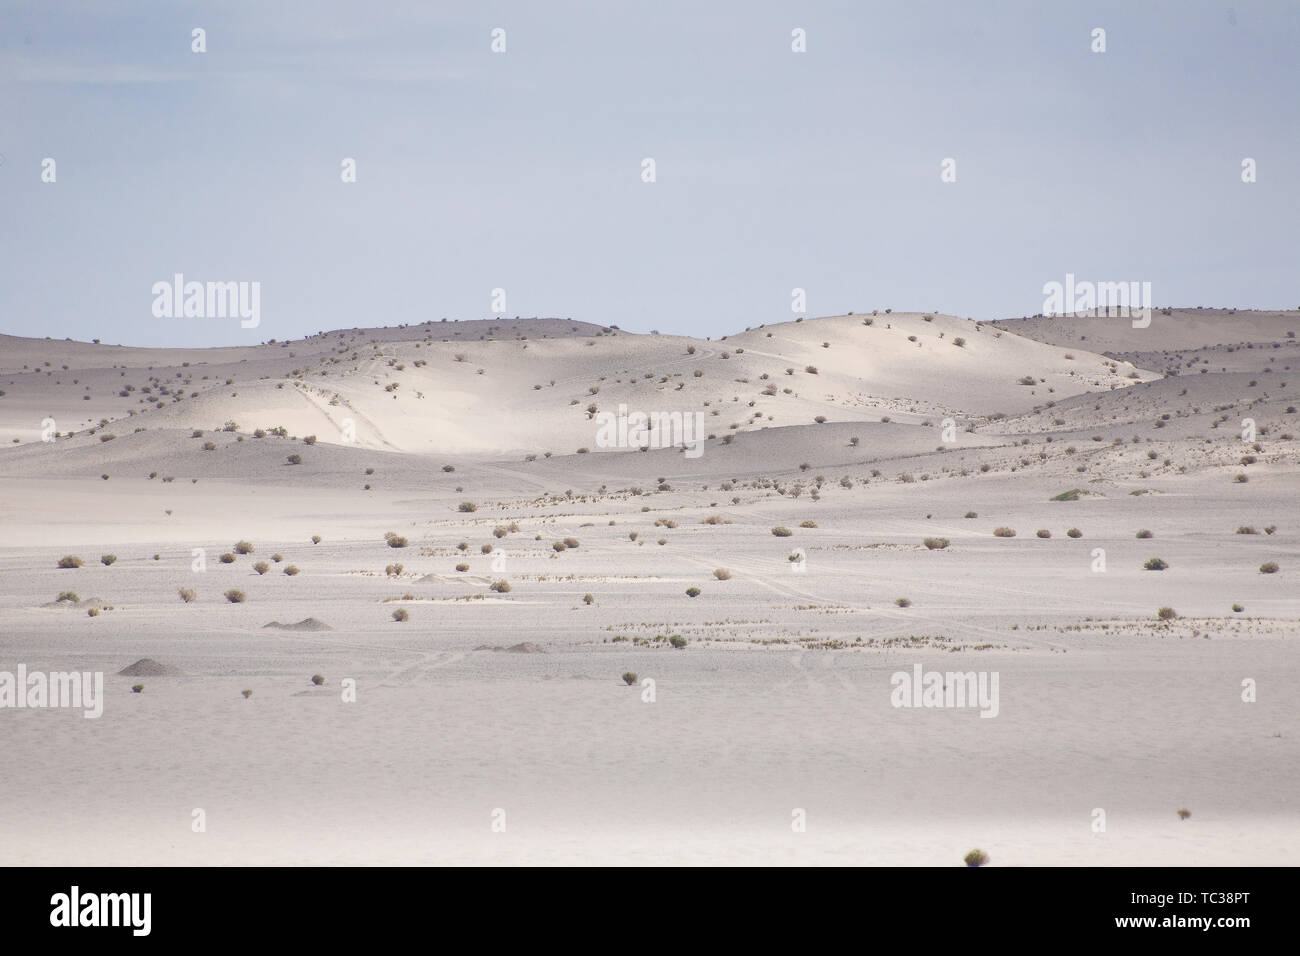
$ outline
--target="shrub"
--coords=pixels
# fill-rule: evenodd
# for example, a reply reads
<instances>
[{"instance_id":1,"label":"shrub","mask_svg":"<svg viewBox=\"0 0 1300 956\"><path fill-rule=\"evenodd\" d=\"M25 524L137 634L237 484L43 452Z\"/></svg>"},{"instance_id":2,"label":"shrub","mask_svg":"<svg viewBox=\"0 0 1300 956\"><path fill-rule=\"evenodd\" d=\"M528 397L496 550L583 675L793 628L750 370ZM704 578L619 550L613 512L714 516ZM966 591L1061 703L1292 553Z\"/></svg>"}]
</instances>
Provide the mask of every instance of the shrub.
<instances>
[{"instance_id":1,"label":"shrub","mask_svg":"<svg viewBox=\"0 0 1300 956\"><path fill-rule=\"evenodd\" d=\"M264 575L269 569L269 564L264 561L258 561L252 566L258 575Z\"/></svg>"},{"instance_id":2,"label":"shrub","mask_svg":"<svg viewBox=\"0 0 1300 956\"><path fill-rule=\"evenodd\" d=\"M1066 532L1068 537L1077 539L1081 537L1082 533L1079 529L1075 528L1071 528Z\"/></svg>"},{"instance_id":3,"label":"shrub","mask_svg":"<svg viewBox=\"0 0 1300 956\"><path fill-rule=\"evenodd\" d=\"M895 603L898 607L903 608L909 607L912 603L910 599L903 597L895 598Z\"/></svg>"},{"instance_id":4,"label":"shrub","mask_svg":"<svg viewBox=\"0 0 1300 956\"><path fill-rule=\"evenodd\" d=\"M202 449L206 451L214 451L216 447L215 443L211 441L208 441L203 443Z\"/></svg>"},{"instance_id":5,"label":"shrub","mask_svg":"<svg viewBox=\"0 0 1300 956\"><path fill-rule=\"evenodd\" d=\"M1244 611L1244 607L1238 603L1234 603L1231 607L1232 611L1239 613Z\"/></svg>"},{"instance_id":6,"label":"shrub","mask_svg":"<svg viewBox=\"0 0 1300 956\"><path fill-rule=\"evenodd\" d=\"M324 684L325 680L324 676L319 674L311 676L311 683L316 686L321 686Z\"/></svg>"},{"instance_id":7,"label":"shrub","mask_svg":"<svg viewBox=\"0 0 1300 956\"><path fill-rule=\"evenodd\" d=\"M385 535L385 540L390 548L400 549L408 547L409 543L406 537L398 535L393 532L387 532Z\"/></svg>"},{"instance_id":8,"label":"shrub","mask_svg":"<svg viewBox=\"0 0 1300 956\"><path fill-rule=\"evenodd\" d=\"M1180 820L1186 820L1191 816L1191 812L1185 808L1179 808L1176 812Z\"/></svg>"},{"instance_id":9,"label":"shrub","mask_svg":"<svg viewBox=\"0 0 1300 956\"><path fill-rule=\"evenodd\" d=\"M1038 529L1036 532L1036 536L1041 539L1051 539L1051 534L1050 530L1046 529Z\"/></svg>"},{"instance_id":10,"label":"shrub","mask_svg":"<svg viewBox=\"0 0 1300 956\"><path fill-rule=\"evenodd\" d=\"M973 519L978 517L977 513L973 511L967 511L964 516L967 519Z\"/></svg>"},{"instance_id":11,"label":"shrub","mask_svg":"<svg viewBox=\"0 0 1300 956\"><path fill-rule=\"evenodd\" d=\"M553 550L558 553L567 550L567 546L565 545L563 541L555 541L552 545Z\"/></svg>"},{"instance_id":12,"label":"shrub","mask_svg":"<svg viewBox=\"0 0 1300 956\"><path fill-rule=\"evenodd\" d=\"M1145 562L1143 566L1146 570L1159 571L1165 570L1170 566L1162 558L1154 557Z\"/></svg>"},{"instance_id":13,"label":"shrub","mask_svg":"<svg viewBox=\"0 0 1300 956\"><path fill-rule=\"evenodd\" d=\"M313 544L317 544L321 543L322 539L319 535L313 535L310 540Z\"/></svg>"},{"instance_id":14,"label":"shrub","mask_svg":"<svg viewBox=\"0 0 1300 956\"><path fill-rule=\"evenodd\" d=\"M583 603L589 606L594 603L594 597L592 594L588 593L583 596Z\"/></svg>"},{"instance_id":15,"label":"shrub","mask_svg":"<svg viewBox=\"0 0 1300 956\"><path fill-rule=\"evenodd\" d=\"M1162 607L1158 609L1157 616L1159 620L1166 621L1176 619L1178 615L1174 609L1170 607Z\"/></svg>"},{"instance_id":16,"label":"shrub","mask_svg":"<svg viewBox=\"0 0 1300 956\"><path fill-rule=\"evenodd\" d=\"M136 684L132 686L132 692L138 694L143 692L144 686L143 684Z\"/></svg>"},{"instance_id":17,"label":"shrub","mask_svg":"<svg viewBox=\"0 0 1300 956\"><path fill-rule=\"evenodd\" d=\"M82 559L77 556L69 555L61 558L58 562L57 567L61 569L65 569L78 568L82 567L83 563Z\"/></svg>"},{"instance_id":18,"label":"shrub","mask_svg":"<svg viewBox=\"0 0 1300 956\"><path fill-rule=\"evenodd\" d=\"M409 618L409 614L407 610L403 608L398 608L392 612L392 617L395 622L406 622Z\"/></svg>"},{"instance_id":19,"label":"shrub","mask_svg":"<svg viewBox=\"0 0 1300 956\"><path fill-rule=\"evenodd\" d=\"M87 610L88 616L93 617L98 616L100 612L97 607L92 607Z\"/></svg>"},{"instance_id":20,"label":"shrub","mask_svg":"<svg viewBox=\"0 0 1300 956\"><path fill-rule=\"evenodd\" d=\"M56 599L58 602L69 601L75 603L79 603L80 599L77 593L70 591L65 591L60 593Z\"/></svg>"},{"instance_id":21,"label":"shrub","mask_svg":"<svg viewBox=\"0 0 1300 956\"><path fill-rule=\"evenodd\" d=\"M301 455L294 453L287 456L288 463L292 465L300 465L302 461Z\"/></svg>"},{"instance_id":22,"label":"shrub","mask_svg":"<svg viewBox=\"0 0 1300 956\"><path fill-rule=\"evenodd\" d=\"M998 537L1007 538L1015 537L1016 533L1014 530L1008 527L998 527L993 532L994 536Z\"/></svg>"},{"instance_id":23,"label":"shrub","mask_svg":"<svg viewBox=\"0 0 1300 956\"><path fill-rule=\"evenodd\" d=\"M464 513L471 513L477 511L477 505L472 502L467 501L459 503L458 511Z\"/></svg>"},{"instance_id":24,"label":"shrub","mask_svg":"<svg viewBox=\"0 0 1300 956\"><path fill-rule=\"evenodd\" d=\"M1254 535L1258 533L1252 526L1239 526L1235 533L1239 535Z\"/></svg>"},{"instance_id":25,"label":"shrub","mask_svg":"<svg viewBox=\"0 0 1300 956\"><path fill-rule=\"evenodd\" d=\"M716 568L713 573L716 579L722 581L730 580L732 576L731 572L729 570L722 568Z\"/></svg>"},{"instance_id":26,"label":"shrub","mask_svg":"<svg viewBox=\"0 0 1300 956\"><path fill-rule=\"evenodd\" d=\"M102 564L105 566L109 566L116 562L117 556L113 554L103 554L100 559Z\"/></svg>"},{"instance_id":27,"label":"shrub","mask_svg":"<svg viewBox=\"0 0 1300 956\"><path fill-rule=\"evenodd\" d=\"M250 689L245 689L241 691L242 696L246 699L250 698L254 692Z\"/></svg>"},{"instance_id":28,"label":"shrub","mask_svg":"<svg viewBox=\"0 0 1300 956\"><path fill-rule=\"evenodd\" d=\"M284 568L283 573L289 576L295 576L299 574L299 570L295 565L289 565Z\"/></svg>"},{"instance_id":29,"label":"shrub","mask_svg":"<svg viewBox=\"0 0 1300 956\"><path fill-rule=\"evenodd\" d=\"M386 576L395 577L400 576L404 567L401 563L394 563L386 566L385 571Z\"/></svg>"},{"instance_id":30,"label":"shrub","mask_svg":"<svg viewBox=\"0 0 1300 956\"><path fill-rule=\"evenodd\" d=\"M455 566L455 570L459 572L467 572L471 566L465 563L459 563Z\"/></svg>"},{"instance_id":31,"label":"shrub","mask_svg":"<svg viewBox=\"0 0 1300 956\"><path fill-rule=\"evenodd\" d=\"M227 552L219 556L219 561L224 564L230 564L235 562L236 556L232 553Z\"/></svg>"},{"instance_id":32,"label":"shrub","mask_svg":"<svg viewBox=\"0 0 1300 956\"><path fill-rule=\"evenodd\" d=\"M233 549L237 554L246 555L254 552L254 546L248 541L241 540L234 545Z\"/></svg>"},{"instance_id":33,"label":"shrub","mask_svg":"<svg viewBox=\"0 0 1300 956\"><path fill-rule=\"evenodd\" d=\"M964 347L967 341L962 337L954 337L953 344L958 347Z\"/></svg>"},{"instance_id":34,"label":"shrub","mask_svg":"<svg viewBox=\"0 0 1300 956\"><path fill-rule=\"evenodd\" d=\"M684 649L687 645L687 640L680 635L673 635L669 638L669 642L674 649Z\"/></svg>"},{"instance_id":35,"label":"shrub","mask_svg":"<svg viewBox=\"0 0 1300 956\"><path fill-rule=\"evenodd\" d=\"M990 859L989 855L983 850L976 848L968 852L963 858L963 860L967 867L980 867L987 864Z\"/></svg>"},{"instance_id":36,"label":"shrub","mask_svg":"<svg viewBox=\"0 0 1300 956\"><path fill-rule=\"evenodd\" d=\"M1071 489L1052 497L1050 500L1055 501L1076 501L1079 499L1081 492L1079 489Z\"/></svg>"},{"instance_id":37,"label":"shrub","mask_svg":"<svg viewBox=\"0 0 1300 956\"><path fill-rule=\"evenodd\" d=\"M1260 565L1259 570L1260 573L1269 574L1277 573L1280 567L1274 562L1266 562Z\"/></svg>"},{"instance_id":38,"label":"shrub","mask_svg":"<svg viewBox=\"0 0 1300 956\"><path fill-rule=\"evenodd\" d=\"M503 579L492 582L489 586L489 589L497 593L507 593L511 591L511 586L508 581Z\"/></svg>"},{"instance_id":39,"label":"shrub","mask_svg":"<svg viewBox=\"0 0 1300 956\"><path fill-rule=\"evenodd\" d=\"M507 535L508 531L505 527L495 527L492 533L497 539L503 538Z\"/></svg>"},{"instance_id":40,"label":"shrub","mask_svg":"<svg viewBox=\"0 0 1300 956\"><path fill-rule=\"evenodd\" d=\"M635 684L637 681L638 675L634 672L629 671L622 674L622 678L626 685L630 686Z\"/></svg>"},{"instance_id":41,"label":"shrub","mask_svg":"<svg viewBox=\"0 0 1300 956\"><path fill-rule=\"evenodd\" d=\"M1242 473L1238 473L1234 478L1235 483L1248 483L1249 479L1248 475Z\"/></svg>"},{"instance_id":42,"label":"shrub","mask_svg":"<svg viewBox=\"0 0 1300 956\"><path fill-rule=\"evenodd\" d=\"M233 603L241 603L245 601L245 593L237 589L232 589L225 592L224 595L228 602Z\"/></svg>"},{"instance_id":43,"label":"shrub","mask_svg":"<svg viewBox=\"0 0 1300 956\"><path fill-rule=\"evenodd\" d=\"M580 543L578 539L571 537L565 537L563 542L567 548L574 549L579 547Z\"/></svg>"},{"instance_id":44,"label":"shrub","mask_svg":"<svg viewBox=\"0 0 1300 956\"><path fill-rule=\"evenodd\" d=\"M799 527L804 528L816 528L818 527L816 522L811 520L806 520L799 523Z\"/></svg>"},{"instance_id":45,"label":"shrub","mask_svg":"<svg viewBox=\"0 0 1300 956\"><path fill-rule=\"evenodd\" d=\"M774 536L781 537L789 537L794 533L789 529L782 526L771 528L771 532Z\"/></svg>"},{"instance_id":46,"label":"shrub","mask_svg":"<svg viewBox=\"0 0 1300 956\"><path fill-rule=\"evenodd\" d=\"M196 593L194 589L182 587L178 589L178 594L181 600L185 603L192 603L196 598Z\"/></svg>"},{"instance_id":47,"label":"shrub","mask_svg":"<svg viewBox=\"0 0 1300 956\"><path fill-rule=\"evenodd\" d=\"M940 537L928 537L922 540L926 548L930 550L941 550L947 548L950 543L948 539Z\"/></svg>"},{"instance_id":48,"label":"shrub","mask_svg":"<svg viewBox=\"0 0 1300 956\"><path fill-rule=\"evenodd\" d=\"M278 563L282 562L283 558L280 553L276 553L271 556L272 563Z\"/></svg>"},{"instance_id":49,"label":"shrub","mask_svg":"<svg viewBox=\"0 0 1300 956\"><path fill-rule=\"evenodd\" d=\"M1146 529L1140 529L1136 534L1136 538L1141 539L1148 539L1153 538L1153 534L1150 530Z\"/></svg>"}]
</instances>

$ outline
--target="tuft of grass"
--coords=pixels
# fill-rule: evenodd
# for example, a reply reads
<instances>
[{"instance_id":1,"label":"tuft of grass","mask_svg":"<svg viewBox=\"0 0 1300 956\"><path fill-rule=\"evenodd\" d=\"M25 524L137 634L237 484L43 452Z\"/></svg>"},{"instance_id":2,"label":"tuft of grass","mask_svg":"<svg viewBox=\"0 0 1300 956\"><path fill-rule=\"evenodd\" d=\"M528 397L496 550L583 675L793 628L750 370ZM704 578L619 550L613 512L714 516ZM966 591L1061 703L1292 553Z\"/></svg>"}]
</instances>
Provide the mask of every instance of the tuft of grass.
<instances>
[{"instance_id":1,"label":"tuft of grass","mask_svg":"<svg viewBox=\"0 0 1300 956\"><path fill-rule=\"evenodd\" d=\"M1178 616L1175 610L1171 607L1164 606L1158 609L1157 614L1158 620L1167 621L1176 619Z\"/></svg>"},{"instance_id":2,"label":"tuft of grass","mask_svg":"<svg viewBox=\"0 0 1300 956\"><path fill-rule=\"evenodd\" d=\"M100 612L97 607L92 607L87 610L88 616L93 617L98 616Z\"/></svg>"},{"instance_id":3,"label":"tuft of grass","mask_svg":"<svg viewBox=\"0 0 1300 956\"><path fill-rule=\"evenodd\" d=\"M80 599L76 592L69 591L62 591L55 600L60 602L67 601L75 603L79 603Z\"/></svg>"},{"instance_id":4,"label":"tuft of grass","mask_svg":"<svg viewBox=\"0 0 1300 956\"><path fill-rule=\"evenodd\" d=\"M236 589L232 589L224 592L224 596L229 603L244 603L246 596L243 591Z\"/></svg>"},{"instance_id":5,"label":"tuft of grass","mask_svg":"<svg viewBox=\"0 0 1300 956\"><path fill-rule=\"evenodd\" d=\"M61 558L56 566L60 569L66 569L79 568L83 566L83 562L80 557L72 555L68 555Z\"/></svg>"},{"instance_id":6,"label":"tuft of grass","mask_svg":"<svg viewBox=\"0 0 1300 956\"><path fill-rule=\"evenodd\" d=\"M407 538L390 531L385 534L384 538L390 548L405 548L409 546L409 542Z\"/></svg>"},{"instance_id":7,"label":"tuft of grass","mask_svg":"<svg viewBox=\"0 0 1300 956\"><path fill-rule=\"evenodd\" d=\"M812 520L805 520L800 523L799 527L804 528L817 528L818 526L816 522Z\"/></svg>"},{"instance_id":8,"label":"tuft of grass","mask_svg":"<svg viewBox=\"0 0 1300 956\"><path fill-rule=\"evenodd\" d=\"M279 563L283 561L283 557L280 553L276 553L271 556L272 563Z\"/></svg>"},{"instance_id":9,"label":"tuft of grass","mask_svg":"<svg viewBox=\"0 0 1300 956\"><path fill-rule=\"evenodd\" d=\"M1162 571L1168 569L1169 565L1162 558L1154 557L1147 560L1143 565L1144 569L1154 571Z\"/></svg>"},{"instance_id":10,"label":"tuft of grass","mask_svg":"<svg viewBox=\"0 0 1300 956\"><path fill-rule=\"evenodd\" d=\"M967 519L973 519L978 517L977 513L973 511L967 511L964 516Z\"/></svg>"},{"instance_id":11,"label":"tuft of grass","mask_svg":"<svg viewBox=\"0 0 1300 956\"><path fill-rule=\"evenodd\" d=\"M942 550L949 546L949 539L938 537L927 537L923 539L923 543L928 550Z\"/></svg>"},{"instance_id":12,"label":"tuft of grass","mask_svg":"<svg viewBox=\"0 0 1300 956\"><path fill-rule=\"evenodd\" d=\"M1052 497L1050 500L1055 501L1077 501L1082 493L1080 489L1070 489Z\"/></svg>"},{"instance_id":13,"label":"tuft of grass","mask_svg":"<svg viewBox=\"0 0 1300 956\"><path fill-rule=\"evenodd\" d=\"M1235 533L1239 535L1253 535L1258 534L1255 528L1248 526L1239 526Z\"/></svg>"}]
</instances>

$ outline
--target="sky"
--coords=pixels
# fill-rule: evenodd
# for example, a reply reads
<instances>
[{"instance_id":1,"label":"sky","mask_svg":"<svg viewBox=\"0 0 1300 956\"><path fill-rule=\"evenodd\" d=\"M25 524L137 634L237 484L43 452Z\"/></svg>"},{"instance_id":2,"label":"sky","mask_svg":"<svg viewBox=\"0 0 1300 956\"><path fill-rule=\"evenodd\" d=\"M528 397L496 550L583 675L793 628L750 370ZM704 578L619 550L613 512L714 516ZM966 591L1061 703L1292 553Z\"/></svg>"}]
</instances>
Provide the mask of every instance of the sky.
<instances>
[{"instance_id":1,"label":"sky","mask_svg":"<svg viewBox=\"0 0 1300 956\"><path fill-rule=\"evenodd\" d=\"M630 330L716 336L792 318L799 288L809 317L890 308L992 319L1042 312L1047 282L1151 282L1154 305L1300 308L1300 2L1245 2L863 2L720 0L465 2L5 0L0 16L0 332L146 346L215 346L293 338L329 329L504 316L562 316ZM186 281L259 283L260 313L253 329L228 316L156 316L154 286L180 273ZM344 160L355 160L356 182L343 182ZM1243 182L1243 160L1254 160L1255 182ZM193 51L195 28L204 30L205 52Z\"/></svg>"}]
</instances>

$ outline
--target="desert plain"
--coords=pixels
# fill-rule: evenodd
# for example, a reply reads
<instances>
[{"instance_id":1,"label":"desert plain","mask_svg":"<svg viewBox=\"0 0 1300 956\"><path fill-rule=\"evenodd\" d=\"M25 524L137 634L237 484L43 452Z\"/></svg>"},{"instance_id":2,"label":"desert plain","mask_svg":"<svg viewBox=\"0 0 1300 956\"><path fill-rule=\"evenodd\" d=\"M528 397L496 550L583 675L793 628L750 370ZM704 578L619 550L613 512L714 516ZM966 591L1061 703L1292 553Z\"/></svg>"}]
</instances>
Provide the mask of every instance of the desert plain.
<instances>
[{"instance_id":1,"label":"desert plain","mask_svg":"<svg viewBox=\"0 0 1300 956\"><path fill-rule=\"evenodd\" d=\"M632 332L564 319L499 319L348 329L240 347L174 350L0 335L0 671L103 673L102 715L88 720L80 707L0 707L0 862L7 864L738 864L957 865L976 847L995 865L1290 865L1300 841L1300 453L1300 312L1167 308L1142 329L1119 317L1020 318L978 323L946 314L874 312L757 325L719 340ZM898 707L897 679L921 671L997 676L996 714L972 706ZM706 436L694 449L607 440L600 425L619 411L699 415Z\"/></svg>"}]
</instances>

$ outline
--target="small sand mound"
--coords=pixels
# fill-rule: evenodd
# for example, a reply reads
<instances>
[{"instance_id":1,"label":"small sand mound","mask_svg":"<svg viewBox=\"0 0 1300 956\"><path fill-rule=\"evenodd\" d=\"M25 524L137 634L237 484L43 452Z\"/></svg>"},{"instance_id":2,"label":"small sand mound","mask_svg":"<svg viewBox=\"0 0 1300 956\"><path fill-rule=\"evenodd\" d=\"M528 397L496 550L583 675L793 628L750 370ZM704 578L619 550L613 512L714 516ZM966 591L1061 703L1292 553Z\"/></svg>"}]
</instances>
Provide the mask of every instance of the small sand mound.
<instances>
[{"instance_id":1,"label":"small sand mound","mask_svg":"<svg viewBox=\"0 0 1300 956\"><path fill-rule=\"evenodd\" d=\"M476 651L487 651L517 653L534 654L546 653L540 646L532 642L523 642L518 644L506 647L498 645L481 645L475 648Z\"/></svg>"},{"instance_id":2,"label":"small sand mound","mask_svg":"<svg viewBox=\"0 0 1300 956\"><path fill-rule=\"evenodd\" d=\"M172 666L162 664L153 659L143 658L117 672L120 676L139 677L180 676L183 672Z\"/></svg>"},{"instance_id":3,"label":"small sand mound","mask_svg":"<svg viewBox=\"0 0 1300 956\"><path fill-rule=\"evenodd\" d=\"M264 628L271 628L295 631L331 631L333 628L313 617L309 617L292 624L283 624L277 621L273 621L265 625Z\"/></svg>"}]
</instances>

